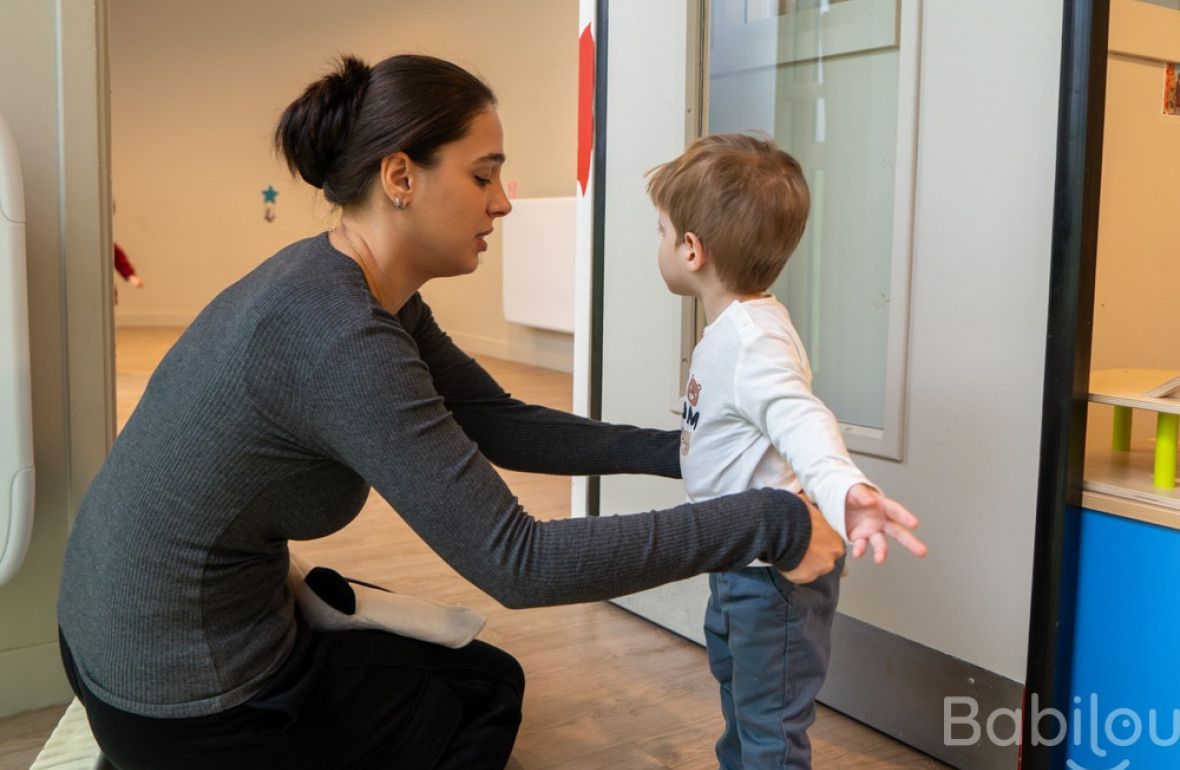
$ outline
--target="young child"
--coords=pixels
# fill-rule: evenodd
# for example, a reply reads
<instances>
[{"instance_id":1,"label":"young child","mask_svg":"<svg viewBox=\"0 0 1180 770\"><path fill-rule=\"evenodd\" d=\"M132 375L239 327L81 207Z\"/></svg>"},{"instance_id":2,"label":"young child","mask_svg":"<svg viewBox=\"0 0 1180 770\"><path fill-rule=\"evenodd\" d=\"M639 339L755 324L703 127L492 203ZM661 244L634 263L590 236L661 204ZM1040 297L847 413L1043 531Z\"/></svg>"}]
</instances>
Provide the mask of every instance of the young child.
<instances>
[{"instance_id":1,"label":"young child","mask_svg":"<svg viewBox=\"0 0 1180 770\"><path fill-rule=\"evenodd\" d=\"M134 266L131 262L125 251L116 243L114 246L114 261L115 269L124 280L128 282L134 287L138 289L143 287L143 279L137 274ZM117 305L118 299L118 293L116 287L114 295L114 300Z\"/></svg>"},{"instance_id":2,"label":"young child","mask_svg":"<svg viewBox=\"0 0 1180 770\"><path fill-rule=\"evenodd\" d=\"M653 170L647 187L659 215L659 270L671 292L700 300L708 323L692 357L682 419L681 466L688 499L698 501L751 488L770 486L806 493L859 557L871 543L878 564L887 556L886 533L920 557L927 549L909 530L918 524L913 515L870 483L849 458L835 417L810 390L811 374L806 354L784 306L766 292L801 239L809 208L809 192L799 164L770 141L740 134L709 135L692 144L680 157ZM842 559L834 571L808 584L793 584L774 567L758 562L731 572L711 574L705 630L710 668L719 683L725 730L715 748L722 769L810 768L810 744L805 732L816 716L814 701L826 675Z\"/></svg>"},{"instance_id":3,"label":"young child","mask_svg":"<svg viewBox=\"0 0 1180 770\"><path fill-rule=\"evenodd\" d=\"M114 264L116 270L124 280L129 282L134 288L142 288L143 284L143 279L137 274L134 266L122 248L116 243L114 246Z\"/></svg>"}]
</instances>

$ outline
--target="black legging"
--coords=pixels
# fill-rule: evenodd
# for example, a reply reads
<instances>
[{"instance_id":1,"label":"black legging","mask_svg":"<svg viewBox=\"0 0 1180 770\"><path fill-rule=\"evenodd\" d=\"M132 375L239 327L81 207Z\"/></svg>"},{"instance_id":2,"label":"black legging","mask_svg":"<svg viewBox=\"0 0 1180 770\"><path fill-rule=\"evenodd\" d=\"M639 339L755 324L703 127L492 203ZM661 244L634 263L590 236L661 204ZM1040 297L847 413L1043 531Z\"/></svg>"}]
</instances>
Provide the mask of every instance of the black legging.
<instances>
[{"instance_id":1,"label":"black legging","mask_svg":"<svg viewBox=\"0 0 1180 770\"><path fill-rule=\"evenodd\" d=\"M61 638L62 657L72 688L84 705L97 743L118 770L196 770L335 769L464 770L503 768L508 761L521 718L524 673L515 659L497 648L476 640L458 651L378 631L312 633L301 627L295 650L264 691L243 704L217 714L194 718L164 719L139 716L113 708L90 693L77 676L66 640Z\"/></svg>"}]
</instances>

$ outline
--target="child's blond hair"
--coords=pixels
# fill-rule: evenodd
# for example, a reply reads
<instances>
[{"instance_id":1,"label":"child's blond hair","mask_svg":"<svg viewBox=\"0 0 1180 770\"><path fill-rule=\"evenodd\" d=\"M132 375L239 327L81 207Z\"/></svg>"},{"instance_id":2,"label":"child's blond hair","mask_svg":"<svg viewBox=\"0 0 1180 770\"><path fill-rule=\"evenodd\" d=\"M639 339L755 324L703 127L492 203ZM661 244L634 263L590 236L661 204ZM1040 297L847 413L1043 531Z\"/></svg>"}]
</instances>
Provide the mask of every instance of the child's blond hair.
<instances>
[{"instance_id":1,"label":"child's blond hair","mask_svg":"<svg viewBox=\"0 0 1180 770\"><path fill-rule=\"evenodd\" d=\"M686 232L694 232L711 256L719 279L731 292L762 293L774 282L802 237L810 205L808 186L799 163L770 140L742 134L711 134L694 141L679 157L651 170L647 190L655 205L666 214L682 240Z\"/></svg>"}]
</instances>

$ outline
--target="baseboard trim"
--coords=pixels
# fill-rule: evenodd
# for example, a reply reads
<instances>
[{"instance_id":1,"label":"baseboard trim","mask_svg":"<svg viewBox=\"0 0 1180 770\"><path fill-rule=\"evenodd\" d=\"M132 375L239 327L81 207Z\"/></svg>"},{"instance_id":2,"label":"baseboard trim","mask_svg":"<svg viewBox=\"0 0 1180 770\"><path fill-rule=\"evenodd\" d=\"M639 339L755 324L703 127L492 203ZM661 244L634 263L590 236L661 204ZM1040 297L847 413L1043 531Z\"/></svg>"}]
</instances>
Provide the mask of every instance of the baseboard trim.
<instances>
[{"instance_id":1,"label":"baseboard trim","mask_svg":"<svg viewBox=\"0 0 1180 770\"><path fill-rule=\"evenodd\" d=\"M147 312L121 311L116 308L115 321L116 327L188 327L196 317L197 312Z\"/></svg>"},{"instance_id":2,"label":"baseboard trim","mask_svg":"<svg viewBox=\"0 0 1180 770\"><path fill-rule=\"evenodd\" d=\"M963 770L1010 770L1017 767L1018 746L995 744L990 740L987 723L989 715L1012 712L1015 721L1007 716L997 719L993 733L1003 739L1018 737L1023 690L1021 683L838 612L833 628L832 668L818 699L824 704L940 760ZM970 745L947 745L944 721L947 698L972 698L978 709L975 721L980 725L980 739ZM950 734L955 741L964 741L972 731L961 723ZM968 706L951 703L954 716L966 718Z\"/></svg>"},{"instance_id":3,"label":"baseboard trim","mask_svg":"<svg viewBox=\"0 0 1180 770\"><path fill-rule=\"evenodd\" d=\"M563 345L559 343L556 349L548 348L535 344L521 343L514 341L456 332L448 332L455 343L466 352L472 355L485 355L528 365L569 373L573 372L573 358L572 339Z\"/></svg>"},{"instance_id":4,"label":"baseboard trim","mask_svg":"<svg viewBox=\"0 0 1180 770\"><path fill-rule=\"evenodd\" d=\"M54 642L0 652L0 707L0 717L67 702L73 697L62 665L58 643Z\"/></svg>"}]
</instances>

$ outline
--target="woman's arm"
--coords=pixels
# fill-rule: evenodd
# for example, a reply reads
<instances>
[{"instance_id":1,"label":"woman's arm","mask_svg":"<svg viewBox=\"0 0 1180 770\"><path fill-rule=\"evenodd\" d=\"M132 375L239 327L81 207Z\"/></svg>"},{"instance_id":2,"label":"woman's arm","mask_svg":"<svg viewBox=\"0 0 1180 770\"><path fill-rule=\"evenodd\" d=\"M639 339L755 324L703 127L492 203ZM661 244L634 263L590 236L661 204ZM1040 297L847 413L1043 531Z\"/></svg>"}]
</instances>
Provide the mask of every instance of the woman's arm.
<instances>
[{"instance_id":1,"label":"woman's arm","mask_svg":"<svg viewBox=\"0 0 1180 770\"><path fill-rule=\"evenodd\" d=\"M798 564L808 547L811 529L808 510L796 496L777 490L756 490L703 503L638 514L540 522L528 516L477 447L451 417L409 335L393 322L380 322L338 335L318 357L302 385L300 431L316 450L348 466L372 484L423 539L464 577L510 607L589 601L629 593L702 572L734 568L760 558L788 570ZM521 430L519 441L529 441L528 430Z\"/></svg>"},{"instance_id":2,"label":"woman's arm","mask_svg":"<svg viewBox=\"0 0 1180 770\"><path fill-rule=\"evenodd\" d=\"M526 404L510 396L475 360L459 349L435 322L428 306L416 294L398 316L416 343L423 361L429 369L434 387L462 429L492 463L513 470L568 475L599 475L632 472L680 479L678 431L646 429L599 422L541 406Z\"/></svg>"}]
</instances>

